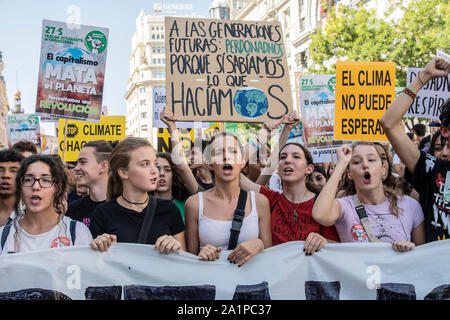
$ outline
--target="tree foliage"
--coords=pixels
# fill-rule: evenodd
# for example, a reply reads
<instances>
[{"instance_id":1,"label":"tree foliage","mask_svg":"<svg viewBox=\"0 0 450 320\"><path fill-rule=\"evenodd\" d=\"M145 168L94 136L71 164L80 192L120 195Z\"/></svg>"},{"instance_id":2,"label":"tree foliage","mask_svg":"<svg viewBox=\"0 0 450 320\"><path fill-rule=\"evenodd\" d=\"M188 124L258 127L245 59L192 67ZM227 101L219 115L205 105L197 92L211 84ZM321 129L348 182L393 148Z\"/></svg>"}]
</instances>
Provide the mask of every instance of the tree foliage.
<instances>
[{"instance_id":1,"label":"tree foliage","mask_svg":"<svg viewBox=\"0 0 450 320\"><path fill-rule=\"evenodd\" d=\"M423 67L436 53L437 48L450 52L450 5L448 0L418 0L402 1L393 1L384 19L377 18L374 9L370 11L361 6L353 8L343 6L328 8L329 16L326 24L313 36L310 51L314 66L309 71L313 73L326 73L335 72L335 61L339 60L356 61L393 61L397 64L396 76L396 86L406 86L406 73L408 67ZM390 20L389 15L396 9L402 9L403 17L397 20Z\"/></svg>"}]
</instances>

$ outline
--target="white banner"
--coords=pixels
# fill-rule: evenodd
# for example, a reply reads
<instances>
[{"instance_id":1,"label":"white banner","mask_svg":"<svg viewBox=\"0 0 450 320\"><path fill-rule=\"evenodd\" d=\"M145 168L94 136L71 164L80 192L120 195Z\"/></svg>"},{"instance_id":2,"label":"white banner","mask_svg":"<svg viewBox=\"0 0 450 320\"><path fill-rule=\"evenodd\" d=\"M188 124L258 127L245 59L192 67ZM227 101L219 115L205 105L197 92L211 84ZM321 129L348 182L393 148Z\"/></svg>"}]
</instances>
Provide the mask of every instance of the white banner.
<instances>
[{"instance_id":1,"label":"white banner","mask_svg":"<svg viewBox=\"0 0 450 320\"><path fill-rule=\"evenodd\" d=\"M450 262L450 239L420 246L409 252L395 253L389 243L355 243L327 244L324 249L310 256L303 254L303 242L291 242L269 248L258 254L241 268L227 260L230 251L222 252L219 260L213 262L201 261L195 256L184 252L170 255L160 254L154 250L153 246L133 244L116 244L106 253L99 253L88 247L72 247L53 249L37 252L12 254L0 257L0 299L56 299L178 299L206 300L257 299L287 300L320 299L360 300L391 299L441 299L449 296L450 288L449 266Z\"/></svg>"}]
</instances>

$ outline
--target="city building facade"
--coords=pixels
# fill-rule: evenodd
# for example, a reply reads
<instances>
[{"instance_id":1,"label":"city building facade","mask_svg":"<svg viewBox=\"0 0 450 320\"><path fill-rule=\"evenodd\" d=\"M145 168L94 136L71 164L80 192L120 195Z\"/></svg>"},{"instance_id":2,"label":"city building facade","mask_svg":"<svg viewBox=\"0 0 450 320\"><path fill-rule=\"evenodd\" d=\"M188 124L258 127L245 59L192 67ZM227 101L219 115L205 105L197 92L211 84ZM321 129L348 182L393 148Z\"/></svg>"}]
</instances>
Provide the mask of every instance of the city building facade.
<instances>
[{"instance_id":1,"label":"city building facade","mask_svg":"<svg viewBox=\"0 0 450 320\"><path fill-rule=\"evenodd\" d=\"M6 127L6 116L9 111L9 106L7 97L6 86L5 78L2 74L4 66L3 61L3 56L0 50L0 148L8 145Z\"/></svg>"},{"instance_id":2,"label":"city building facade","mask_svg":"<svg viewBox=\"0 0 450 320\"><path fill-rule=\"evenodd\" d=\"M125 134L137 137L142 137L146 138L156 146L156 129L152 129L152 105L153 87L165 87L165 45L164 16L146 15L141 11L136 21L136 31L132 38L132 52L129 60L130 74L127 85L127 91L125 96L127 103L126 126L127 130Z\"/></svg>"}]
</instances>

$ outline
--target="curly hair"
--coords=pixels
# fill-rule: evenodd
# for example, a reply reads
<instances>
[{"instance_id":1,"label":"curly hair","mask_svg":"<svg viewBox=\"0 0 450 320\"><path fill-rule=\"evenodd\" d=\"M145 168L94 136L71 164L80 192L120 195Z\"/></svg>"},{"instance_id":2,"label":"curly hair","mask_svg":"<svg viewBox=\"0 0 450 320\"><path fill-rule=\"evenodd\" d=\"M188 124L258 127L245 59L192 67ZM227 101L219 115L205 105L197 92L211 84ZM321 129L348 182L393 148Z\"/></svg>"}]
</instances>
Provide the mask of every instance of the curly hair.
<instances>
[{"instance_id":1,"label":"curly hair","mask_svg":"<svg viewBox=\"0 0 450 320\"><path fill-rule=\"evenodd\" d=\"M22 181L30 165L37 162L41 162L45 164L49 167L52 178L55 179L54 185L55 191L53 199L53 206L56 212L59 216L58 223L61 221L65 214L66 207L64 202L65 200L65 194L67 187L68 178L64 169L63 163L57 158L51 155L33 155L24 159L18 172L16 178L16 201L14 207L16 214L16 216L13 222L16 230L14 237L16 251L18 251L19 245L19 231L20 229L18 223L21 218L25 215L26 209L24 210L21 204L22 198Z\"/></svg>"},{"instance_id":2,"label":"curly hair","mask_svg":"<svg viewBox=\"0 0 450 320\"><path fill-rule=\"evenodd\" d=\"M177 166L173 163L172 159L171 154L165 152L161 152L156 155L156 158L162 158L168 161L169 165L170 165L173 176L172 177L172 194L175 199L182 202L186 201L189 196L191 195L187 189L186 185Z\"/></svg>"}]
</instances>

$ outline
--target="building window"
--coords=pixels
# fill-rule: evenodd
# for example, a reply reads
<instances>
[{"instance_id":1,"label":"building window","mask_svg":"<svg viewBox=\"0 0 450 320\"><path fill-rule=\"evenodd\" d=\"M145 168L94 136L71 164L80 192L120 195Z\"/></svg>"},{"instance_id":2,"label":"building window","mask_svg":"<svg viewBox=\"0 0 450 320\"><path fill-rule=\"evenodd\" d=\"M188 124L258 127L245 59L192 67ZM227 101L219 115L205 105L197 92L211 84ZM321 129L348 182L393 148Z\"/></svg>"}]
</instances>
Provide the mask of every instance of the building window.
<instances>
[{"instance_id":1,"label":"building window","mask_svg":"<svg viewBox=\"0 0 450 320\"><path fill-rule=\"evenodd\" d=\"M146 100L144 99L145 100L140 100L140 106L145 106L146 104Z\"/></svg>"},{"instance_id":2,"label":"building window","mask_svg":"<svg viewBox=\"0 0 450 320\"><path fill-rule=\"evenodd\" d=\"M141 87L139 90L140 93L145 93L146 92L146 88L145 87Z\"/></svg>"},{"instance_id":3,"label":"building window","mask_svg":"<svg viewBox=\"0 0 450 320\"><path fill-rule=\"evenodd\" d=\"M305 17L304 17L300 19L300 32L303 32L305 29Z\"/></svg>"},{"instance_id":4,"label":"building window","mask_svg":"<svg viewBox=\"0 0 450 320\"><path fill-rule=\"evenodd\" d=\"M155 35L153 33L152 37L153 41L155 39Z\"/></svg>"},{"instance_id":5,"label":"building window","mask_svg":"<svg viewBox=\"0 0 450 320\"><path fill-rule=\"evenodd\" d=\"M142 125L141 127L141 131L147 131L147 125Z\"/></svg>"},{"instance_id":6,"label":"building window","mask_svg":"<svg viewBox=\"0 0 450 320\"><path fill-rule=\"evenodd\" d=\"M141 119L146 119L147 117L147 113L146 112L142 112L141 115Z\"/></svg>"},{"instance_id":7,"label":"building window","mask_svg":"<svg viewBox=\"0 0 450 320\"><path fill-rule=\"evenodd\" d=\"M156 64L156 59L153 59L153 64Z\"/></svg>"}]
</instances>

